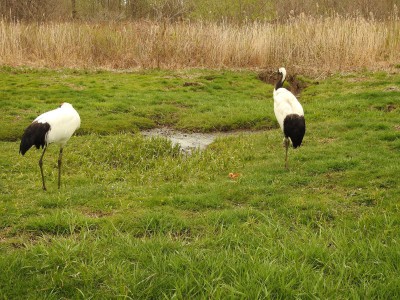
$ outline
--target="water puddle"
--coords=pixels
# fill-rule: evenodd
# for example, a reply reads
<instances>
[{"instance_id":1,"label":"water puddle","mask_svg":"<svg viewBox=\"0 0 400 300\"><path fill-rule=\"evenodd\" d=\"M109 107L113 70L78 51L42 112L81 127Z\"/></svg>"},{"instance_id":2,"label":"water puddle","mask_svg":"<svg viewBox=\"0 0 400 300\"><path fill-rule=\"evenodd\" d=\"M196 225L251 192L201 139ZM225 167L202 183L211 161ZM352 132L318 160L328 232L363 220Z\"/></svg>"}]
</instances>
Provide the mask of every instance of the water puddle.
<instances>
[{"instance_id":1,"label":"water puddle","mask_svg":"<svg viewBox=\"0 0 400 300\"><path fill-rule=\"evenodd\" d=\"M172 143L174 145L178 144L180 147L183 153L189 153L196 149L203 150L209 145L217 138L220 137L233 136L245 133L254 133L254 131L247 131L227 132L205 133L190 133L182 132L169 128L157 128L153 129L147 130L141 132L143 136L148 137L163 137L169 139Z\"/></svg>"}]
</instances>

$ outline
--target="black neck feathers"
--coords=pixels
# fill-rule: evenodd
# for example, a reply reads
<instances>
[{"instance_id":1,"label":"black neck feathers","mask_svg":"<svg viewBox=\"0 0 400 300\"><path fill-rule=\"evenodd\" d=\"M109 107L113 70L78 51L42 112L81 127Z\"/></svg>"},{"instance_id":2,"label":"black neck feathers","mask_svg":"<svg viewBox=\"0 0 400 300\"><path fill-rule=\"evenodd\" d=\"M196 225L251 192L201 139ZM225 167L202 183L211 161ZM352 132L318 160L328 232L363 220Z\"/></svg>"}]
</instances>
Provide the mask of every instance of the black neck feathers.
<instances>
[{"instance_id":1,"label":"black neck feathers","mask_svg":"<svg viewBox=\"0 0 400 300\"><path fill-rule=\"evenodd\" d=\"M275 90L279 90L278 89L283 87L283 85L284 81L285 81L283 77L283 73L279 72L280 77L277 83L276 82Z\"/></svg>"}]
</instances>

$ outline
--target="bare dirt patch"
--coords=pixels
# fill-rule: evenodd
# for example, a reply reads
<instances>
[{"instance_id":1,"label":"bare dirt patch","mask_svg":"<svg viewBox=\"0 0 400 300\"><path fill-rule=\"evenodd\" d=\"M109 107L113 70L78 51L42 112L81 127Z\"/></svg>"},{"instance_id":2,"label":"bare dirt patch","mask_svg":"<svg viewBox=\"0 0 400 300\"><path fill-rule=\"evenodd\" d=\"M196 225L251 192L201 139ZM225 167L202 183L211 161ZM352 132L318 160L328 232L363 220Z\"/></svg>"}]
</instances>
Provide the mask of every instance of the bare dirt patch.
<instances>
[{"instance_id":1,"label":"bare dirt patch","mask_svg":"<svg viewBox=\"0 0 400 300\"><path fill-rule=\"evenodd\" d=\"M400 91L400 88L396 86L390 86L386 88L385 87L384 91L389 91L396 92Z\"/></svg>"},{"instance_id":2,"label":"bare dirt patch","mask_svg":"<svg viewBox=\"0 0 400 300\"><path fill-rule=\"evenodd\" d=\"M184 82L183 85L184 87L193 86L203 86L205 85L199 82Z\"/></svg>"},{"instance_id":3,"label":"bare dirt patch","mask_svg":"<svg viewBox=\"0 0 400 300\"><path fill-rule=\"evenodd\" d=\"M97 219L110 216L114 213L110 212L98 211L87 211L83 213L85 214L85 215L91 218Z\"/></svg>"}]
</instances>

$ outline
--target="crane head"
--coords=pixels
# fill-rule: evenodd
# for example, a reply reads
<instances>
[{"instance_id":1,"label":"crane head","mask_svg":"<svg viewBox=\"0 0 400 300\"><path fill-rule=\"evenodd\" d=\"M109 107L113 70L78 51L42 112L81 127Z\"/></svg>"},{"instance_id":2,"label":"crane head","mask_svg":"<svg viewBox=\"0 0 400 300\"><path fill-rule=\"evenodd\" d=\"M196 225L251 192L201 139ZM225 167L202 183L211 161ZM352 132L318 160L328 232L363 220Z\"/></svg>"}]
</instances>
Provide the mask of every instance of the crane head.
<instances>
[{"instance_id":1,"label":"crane head","mask_svg":"<svg viewBox=\"0 0 400 300\"><path fill-rule=\"evenodd\" d=\"M286 69L284 67L280 67L278 70L278 74L282 76L281 82L283 83L285 81L286 75Z\"/></svg>"}]
</instances>

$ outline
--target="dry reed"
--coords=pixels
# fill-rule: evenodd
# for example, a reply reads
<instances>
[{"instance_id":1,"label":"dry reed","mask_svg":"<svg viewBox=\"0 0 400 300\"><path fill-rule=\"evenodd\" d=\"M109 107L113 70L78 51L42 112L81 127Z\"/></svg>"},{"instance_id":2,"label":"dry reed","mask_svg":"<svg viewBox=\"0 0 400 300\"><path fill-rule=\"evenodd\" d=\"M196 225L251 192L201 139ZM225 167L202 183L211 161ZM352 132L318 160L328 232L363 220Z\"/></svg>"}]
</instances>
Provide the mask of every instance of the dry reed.
<instances>
[{"instance_id":1,"label":"dry reed","mask_svg":"<svg viewBox=\"0 0 400 300\"><path fill-rule=\"evenodd\" d=\"M163 68L168 69L191 68L269 68L283 65L306 73L323 72L334 72L364 68L371 69L384 68L400 62L400 21L396 18L385 21L367 20L363 18L346 18L338 16L327 18L314 18L301 16L288 20L285 24L253 23L239 26L223 24L196 22L192 23L159 23L143 21L124 23L94 24L86 23L54 23L32 24L0 22L0 64L15 66L86 68L126 69L139 68Z\"/></svg>"}]
</instances>

